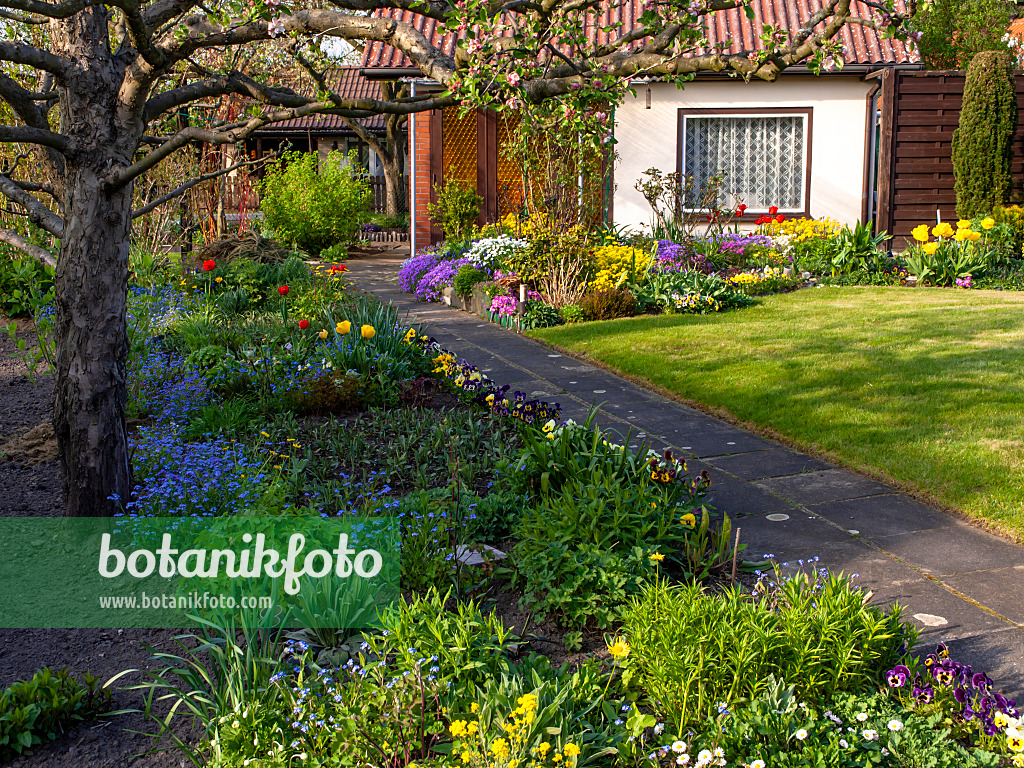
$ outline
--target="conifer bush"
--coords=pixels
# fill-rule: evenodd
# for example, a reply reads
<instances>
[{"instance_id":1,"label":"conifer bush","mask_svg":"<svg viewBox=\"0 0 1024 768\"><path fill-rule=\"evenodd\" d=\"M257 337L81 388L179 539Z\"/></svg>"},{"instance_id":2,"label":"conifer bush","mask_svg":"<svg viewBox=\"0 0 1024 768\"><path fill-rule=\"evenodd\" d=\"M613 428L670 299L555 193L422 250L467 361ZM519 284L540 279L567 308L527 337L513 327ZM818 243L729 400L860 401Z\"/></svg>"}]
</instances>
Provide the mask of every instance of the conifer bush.
<instances>
[{"instance_id":1,"label":"conifer bush","mask_svg":"<svg viewBox=\"0 0 1024 768\"><path fill-rule=\"evenodd\" d=\"M962 219L987 214L1006 201L1010 192L1012 143L1018 120L1013 61L1009 54L1001 51L982 51L975 56L968 68L959 123L952 140L952 159L954 167L957 213Z\"/></svg>"}]
</instances>

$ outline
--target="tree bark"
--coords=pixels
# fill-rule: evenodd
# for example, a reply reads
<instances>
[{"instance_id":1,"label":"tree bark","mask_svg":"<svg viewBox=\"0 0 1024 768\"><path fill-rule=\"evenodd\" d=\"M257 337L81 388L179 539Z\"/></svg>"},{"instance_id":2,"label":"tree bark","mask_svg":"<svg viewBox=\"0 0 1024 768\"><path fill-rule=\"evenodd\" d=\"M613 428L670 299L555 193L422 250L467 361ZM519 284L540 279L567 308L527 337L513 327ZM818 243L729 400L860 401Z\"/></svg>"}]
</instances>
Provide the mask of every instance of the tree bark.
<instances>
[{"instance_id":1,"label":"tree bark","mask_svg":"<svg viewBox=\"0 0 1024 768\"><path fill-rule=\"evenodd\" d=\"M57 439L67 516L112 516L129 497L132 485L125 419L128 340L126 320L132 185L110 191L104 181L114 164L130 164L141 135L141 122L127 113L117 97L124 78L123 65L108 52L105 11L97 5L66 19L51 22L51 37L57 52L78 64L75 75L62 85L62 131L71 141L65 164L66 222L55 277L55 307L56 383L53 421Z\"/></svg>"}]
</instances>

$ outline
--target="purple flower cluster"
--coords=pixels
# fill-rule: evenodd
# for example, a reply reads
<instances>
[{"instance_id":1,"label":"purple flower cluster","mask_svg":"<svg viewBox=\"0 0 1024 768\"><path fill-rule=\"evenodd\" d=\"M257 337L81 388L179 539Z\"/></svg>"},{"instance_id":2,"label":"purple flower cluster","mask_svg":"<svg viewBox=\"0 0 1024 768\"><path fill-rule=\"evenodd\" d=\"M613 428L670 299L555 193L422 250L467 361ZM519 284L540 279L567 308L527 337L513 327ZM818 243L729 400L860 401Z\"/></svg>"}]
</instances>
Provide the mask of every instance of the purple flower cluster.
<instances>
[{"instance_id":1,"label":"purple flower cluster","mask_svg":"<svg viewBox=\"0 0 1024 768\"><path fill-rule=\"evenodd\" d=\"M1008 699L992 689L993 682L984 672L974 672L971 666L951 660L946 644L939 642L934 653L926 657L924 663L924 677L919 672L911 682L911 672L905 665L897 665L885 675L891 688L903 688L911 684L913 700L919 704L928 704L935 698L935 685L953 688L953 699L962 706L954 713L963 723L977 718L986 735L994 735L1002 730L996 722L997 712L1015 718L1020 714L1015 707L1016 702Z\"/></svg>"},{"instance_id":2,"label":"purple flower cluster","mask_svg":"<svg viewBox=\"0 0 1024 768\"><path fill-rule=\"evenodd\" d=\"M718 242L718 248L722 253L734 256L744 255L750 248L757 247L770 247L774 244L771 238L764 235L753 234L745 235L730 233L723 236Z\"/></svg>"},{"instance_id":3,"label":"purple flower cluster","mask_svg":"<svg viewBox=\"0 0 1024 768\"><path fill-rule=\"evenodd\" d=\"M518 304L518 299L510 295L498 295L493 298L489 308L490 312L501 317L512 317L516 312Z\"/></svg>"},{"instance_id":4,"label":"purple flower cluster","mask_svg":"<svg viewBox=\"0 0 1024 768\"><path fill-rule=\"evenodd\" d=\"M398 274L398 283L401 290L408 292L414 292L420 279L427 273L441 262L446 260L444 255L438 251L437 246L432 246L411 257L402 264Z\"/></svg>"},{"instance_id":5,"label":"purple flower cluster","mask_svg":"<svg viewBox=\"0 0 1024 768\"><path fill-rule=\"evenodd\" d=\"M445 287L452 287L457 273L462 266L474 264L470 259L461 258L451 261L443 261L435 265L420 278L416 285L415 294L426 301L441 301L442 292Z\"/></svg>"},{"instance_id":6,"label":"purple flower cluster","mask_svg":"<svg viewBox=\"0 0 1024 768\"><path fill-rule=\"evenodd\" d=\"M657 247L655 264L657 271L664 272L695 271L709 274L715 270L714 265L702 254L696 253L688 247L669 240L660 240Z\"/></svg>"}]
</instances>

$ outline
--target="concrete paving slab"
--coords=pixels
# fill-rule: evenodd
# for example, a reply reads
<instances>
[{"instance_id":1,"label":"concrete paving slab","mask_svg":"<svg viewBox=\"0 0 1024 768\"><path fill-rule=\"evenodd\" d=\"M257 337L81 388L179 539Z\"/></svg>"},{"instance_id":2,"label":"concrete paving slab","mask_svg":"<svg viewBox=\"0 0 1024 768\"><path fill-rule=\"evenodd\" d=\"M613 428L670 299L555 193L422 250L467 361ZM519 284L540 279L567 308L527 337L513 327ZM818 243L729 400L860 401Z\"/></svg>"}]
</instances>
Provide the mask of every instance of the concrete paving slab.
<instances>
[{"instance_id":1,"label":"concrete paving slab","mask_svg":"<svg viewBox=\"0 0 1024 768\"><path fill-rule=\"evenodd\" d=\"M703 470L707 470L711 480L708 496L708 502L717 509L726 513L732 517L763 514L780 511L788 511L794 509L791 504L765 490L751 487L749 483L729 475L701 462L688 459L687 466L689 475L698 475Z\"/></svg>"},{"instance_id":2,"label":"concrete paving slab","mask_svg":"<svg viewBox=\"0 0 1024 768\"><path fill-rule=\"evenodd\" d=\"M745 480L751 480L792 475L835 468L831 464L784 448L773 448L768 450L740 453L730 456L721 456L707 459L708 463Z\"/></svg>"},{"instance_id":3,"label":"concrete paving slab","mask_svg":"<svg viewBox=\"0 0 1024 768\"><path fill-rule=\"evenodd\" d=\"M799 504L810 505L832 501L884 494L893 493L893 489L888 486L841 469L832 469L786 477L759 480L754 484Z\"/></svg>"},{"instance_id":4,"label":"concrete paving slab","mask_svg":"<svg viewBox=\"0 0 1024 768\"><path fill-rule=\"evenodd\" d=\"M995 536L962 523L956 522L951 526L905 534L876 537L872 542L882 549L920 568L927 573L941 577L1024 565L1024 549Z\"/></svg>"},{"instance_id":5,"label":"concrete paving slab","mask_svg":"<svg viewBox=\"0 0 1024 768\"><path fill-rule=\"evenodd\" d=\"M859 548L865 545L821 518L809 515L803 510L790 506L783 512L745 516L734 520L734 526L741 528L741 543L748 544L748 551L756 559L763 553L775 554L780 562L798 558L810 559L816 555L822 556L823 546L829 546L835 560L839 559L838 552L845 546Z\"/></svg>"},{"instance_id":6,"label":"concrete paving slab","mask_svg":"<svg viewBox=\"0 0 1024 768\"><path fill-rule=\"evenodd\" d=\"M942 581L969 597L983 600L984 604L1017 624L1024 626L1024 564L1010 567L984 571L978 571L960 575L943 577Z\"/></svg>"},{"instance_id":7,"label":"concrete paving slab","mask_svg":"<svg viewBox=\"0 0 1024 768\"><path fill-rule=\"evenodd\" d=\"M976 671L983 671L993 679L994 687L1019 704L1024 701L1024 632L1009 628L1000 630L978 633L947 641L951 657L955 660L971 664ZM922 655L932 652L936 642L932 642L922 648Z\"/></svg>"},{"instance_id":8,"label":"concrete paving slab","mask_svg":"<svg viewBox=\"0 0 1024 768\"><path fill-rule=\"evenodd\" d=\"M897 494L890 494L809 505L808 508L846 529L858 530L862 535L870 539L882 536L895 535L917 531L953 526L957 523L952 517L905 496Z\"/></svg>"}]
</instances>

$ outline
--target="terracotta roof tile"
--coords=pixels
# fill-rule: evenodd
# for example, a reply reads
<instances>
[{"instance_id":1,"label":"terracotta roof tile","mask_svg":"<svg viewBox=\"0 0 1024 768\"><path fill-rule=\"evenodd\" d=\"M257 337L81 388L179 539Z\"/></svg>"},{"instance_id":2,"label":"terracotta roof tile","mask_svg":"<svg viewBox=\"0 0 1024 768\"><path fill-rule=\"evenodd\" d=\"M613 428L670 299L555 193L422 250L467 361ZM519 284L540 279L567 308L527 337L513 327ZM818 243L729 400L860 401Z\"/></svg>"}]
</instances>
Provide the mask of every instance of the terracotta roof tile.
<instances>
[{"instance_id":1,"label":"terracotta roof tile","mask_svg":"<svg viewBox=\"0 0 1024 768\"><path fill-rule=\"evenodd\" d=\"M327 82L331 89L344 98L381 98L380 82L367 79L361 75L359 67L337 67L328 73ZM337 115L323 114L291 119L269 124L261 129L260 132L301 131L332 132L344 133L352 131ZM358 120L368 130L383 130L385 122L384 115L376 115Z\"/></svg>"},{"instance_id":2,"label":"terracotta roof tile","mask_svg":"<svg viewBox=\"0 0 1024 768\"><path fill-rule=\"evenodd\" d=\"M822 0L754 0L755 21L749 22L741 8L713 14L707 24L707 37L712 46L720 41L725 42L730 53L759 49L762 45L759 37L763 23L792 30L796 29L817 10L822 7ZM874 30L858 25L847 24L842 28L840 35L846 49L845 64L887 64L920 63L920 58L916 51L898 41L882 38ZM454 53L454 36L448 33L442 37L437 32L438 22L411 11L396 10L376 12L411 24L447 55ZM408 68L413 64L402 52L384 43L372 42L365 47L362 64L365 68ZM625 30L630 28L642 12L642 0L617 0L612 4L607 5L601 17L603 25L613 21L623 21ZM869 17L872 10L860 0L853 0L852 10L855 15ZM605 35L595 34L596 39L603 42ZM902 0L897 0L897 7L903 8Z\"/></svg>"}]
</instances>

